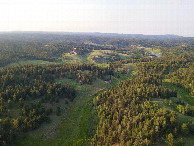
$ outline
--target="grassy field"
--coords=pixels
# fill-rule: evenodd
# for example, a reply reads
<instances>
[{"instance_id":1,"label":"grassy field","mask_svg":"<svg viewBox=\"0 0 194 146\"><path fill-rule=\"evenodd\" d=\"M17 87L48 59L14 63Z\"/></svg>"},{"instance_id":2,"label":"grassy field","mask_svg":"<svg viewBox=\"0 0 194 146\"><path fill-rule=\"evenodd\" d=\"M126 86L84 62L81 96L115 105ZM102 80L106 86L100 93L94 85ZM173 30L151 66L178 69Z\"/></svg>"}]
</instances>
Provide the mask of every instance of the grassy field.
<instances>
[{"instance_id":1,"label":"grassy field","mask_svg":"<svg viewBox=\"0 0 194 146\"><path fill-rule=\"evenodd\" d=\"M185 146L193 146L194 142L194 135L190 135L186 137L183 137L184 143L185 141Z\"/></svg>"},{"instance_id":2,"label":"grassy field","mask_svg":"<svg viewBox=\"0 0 194 146\"><path fill-rule=\"evenodd\" d=\"M25 65L30 64L37 65L54 64L65 64L88 63L93 63L98 66L101 67L107 67L110 65L106 63L98 63L93 60L93 57L98 56L106 56L105 52L107 53L111 53L115 52L111 50L93 50L93 51L84 55L71 55L68 53L63 54L62 56L57 59L62 60L62 61L55 62L51 62L42 60L19 60L18 62L12 63L8 65L7 66L7 67L14 66ZM123 59L129 58L129 56L125 54L120 53L116 53L119 54L120 58Z\"/></svg>"},{"instance_id":3,"label":"grassy field","mask_svg":"<svg viewBox=\"0 0 194 146\"><path fill-rule=\"evenodd\" d=\"M172 97L166 100L169 103L170 99L172 102L172 104L168 104L166 104L164 99L158 98L153 98L152 101L153 103L157 103L161 108L165 108L171 111L177 115L177 121L183 123L190 123L194 122L194 117L188 116L178 112L177 108L176 108L178 104L176 104L176 102L178 99L178 98L182 97L182 99L185 103L186 104L190 104L188 105L193 106L194 101L194 97L190 96L189 93L185 92L184 89L180 88L173 84L168 82L163 82L163 86L167 88L172 90L176 90L177 92L177 97ZM190 145L194 144L194 135L188 135L187 137L183 137L184 141L186 146L192 146Z\"/></svg>"},{"instance_id":4,"label":"grassy field","mask_svg":"<svg viewBox=\"0 0 194 146\"><path fill-rule=\"evenodd\" d=\"M128 64L123 64L123 67L126 67L133 71L135 70L136 66L136 64L134 63L126 63Z\"/></svg>"},{"instance_id":5,"label":"grassy field","mask_svg":"<svg viewBox=\"0 0 194 146\"><path fill-rule=\"evenodd\" d=\"M62 61L65 63L71 64L74 63L83 63L83 61L80 57L79 55L70 55L69 53L65 53L62 57Z\"/></svg>"},{"instance_id":6,"label":"grassy field","mask_svg":"<svg viewBox=\"0 0 194 146\"><path fill-rule=\"evenodd\" d=\"M124 54L115 52L116 51L110 50L93 50L93 51L84 55L71 55L68 53L62 54L61 57L58 57L58 60L63 60L61 61L52 62L41 60L19 60L18 62L12 63L6 66L15 66L31 64L36 65L54 64L67 64L84 63L93 63L98 66L101 67L108 67L109 65L106 59L104 59L104 62L100 63L99 63L92 59L97 56L105 57L108 56L110 57L111 55L110 56L111 53L116 54L118 55L120 59L126 59L131 58L131 55ZM106 54L106 53L110 53L110 54Z\"/></svg>"},{"instance_id":7,"label":"grassy field","mask_svg":"<svg viewBox=\"0 0 194 146\"><path fill-rule=\"evenodd\" d=\"M53 146L82 145L88 145L88 141L92 138L96 130L96 127L98 123L98 117L96 111L93 106L92 102L94 97L99 93L107 89L115 86L125 80L131 77L135 72L135 64L129 63L127 64L123 64L122 68L126 68L132 71L128 74L123 74L120 72L114 72L114 76L110 76L112 81L111 85L107 84L101 79L97 78L91 85L81 85L74 80L70 79L66 79L56 80L57 83L63 84L68 83L73 86L74 86L77 92L77 96L72 103L64 99L60 99L59 103L49 104L43 104L47 107L52 107L54 110L50 117L52 122L42 124L41 127L36 130L27 133L16 140L16 145L21 146L26 146L24 145L33 146L45 146L49 145ZM177 115L177 121L181 122L188 123L194 122L194 117L184 115L178 112L177 107L176 101L181 97L185 103L191 105L189 106L194 106L194 97L190 96L189 93L185 92L184 89L178 87L164 80L163 85L167 88L177 91L177 97L172 97L167 100L168 104L170 100L174 103L170 105L165 103L165 100L160 98L155 98L150 102L157 103L161 108L165 108L173 112ZM102 53L108 51L111 53L114 51L106 50L94 50L93 52L83 55L76 55L64 54L62 58L63 58L63 62L51 62L40 60L22 60L17 63L13 63L8 66L16 65L16 66L28 64L37 64L42 65L47 64L70 63L68 64L81 63L93 63L98 66L102 67L106 67L109 65L105 63L96 63L92 58L95 56L101 55L102 56L107 54ZM183 138L185 142L186 146L191 146L194 142L194 138L193 134ZM16 117L19 113L18 106L14 105L15 107L10 111L10 115L14 117L14 114ZM57 116L55 110L57 106L61 106L62 116ZM151 51L157 54L161 54L160 50L156 49L146 48L146 50ZM124 58L130 57L125 54L119 53L120 56Z\"/></svg>"},{"instance_id":8,"label":"grassy field","mask_svg":"<svg viewBox=\"0 0 194 146\"><path fill-rule=\"evenodd\" d=\"M94 64L100 67L107 67L110 66L106 63L98 63L93 60L93 57L98 56L106 56L103 52L113 53L113 51L109 50L93 50L93 52L89 53L88 58L87 56L87 60L91 63L95 63Z\"/></svg>"},{"instance_id":9,"label":"grassy field","mask_svg":"<svg viewBox=\"0 0 194 146\"><path fill-rule=\"evenodd\" d=\"M177 91L177 97L172 97L168 99L167 99L168 104L170 100L172 101L172 104L170 105L165 103L164 99L160 98L154 98L153 97L152 102L157 103L160 107L164 107L173 112L177 114L177 120L181 122L186 122L186 123L190 122L194 122L194 117L184 115L178 112L177 108L176 108L178 104L176 104L176 102L178 99L178 98L182 97L182 101L183 100L185 104L190 104L188 105L193 106L194 97L190 96L189 93L186 92L182 89L178 87L177 86L167 82L165 82L164 81L163 86L169 89Z\"/></svg>"},{"instance_id":10,"label":"grassy field","mask_svg":"<svg viewBox=\"0 0 194 146\"><path fill-rule=\"evenodd\" d=\"M27 65L28 64L39 65L52 64L62 64L59 62L52 62L40 60L20 60L20 61L13 63L9 64L8 67L11 66Z\"/></svg>"},{"instance_id":11,"label":"grassy field","mask_svg":"<svg viewBox=\"0 0 194 146\"><path fill-rule=\"evenodd\" d=\"M167 82L169 80L164 80L165 82L163 84L164 86L172 90L176 90L178 94L178 98L179 97L181 96L185 103L187 103L193 106L194 106L194 97L190 95L189 96L189 92L188 94L184 89L180 88L175 85L171 84L173 83Z\"/></svg>"},{"instance_id":12,"label":"grassy field","mask_svg":"<svg viewBox=\"0 0 194 146\"><path fill-rule=\"evenodd\" d=\"M122 53L118 53L118 55L119 55L121 59L128 59L132 57L133 55L124 54Z\"/></svg>"},{"instance_id":13,"label":"grassy field","mask_svg":"<svg viewBox=\"0 0 194 146\"><path fill-rule=\"evenodd\" d=\"M59 116L56 116L55 111L51 116L51 122L47 124L44 124L38 129L28 133L23 137L21 137L16 141L16 145L20 146L23 145L34 146L34 145L38 146L38 145L42 146L47 145L84 145L82 144L87 142L85 141L91 138L95 132L96 126L98 122L98 117L96 112L92 105L92 101L95 95L99 92L100 92L109 87L103 80L99 79L98 79L91 85L81 85L75 81L70 79L65 79L61 80L56 80L56 82L61 83L68 83L75 87L77 92L77 96L74 100L73 102L69 102L68 106L64 100L60 100L59 104L62 110L63 115Z\"/></svg>"},{"instance_id":14,"label":"grassy field","mask_svg":"<svg viewBox=\"0 0 194 146\"><path fill-rule=\"evenodd\" d=\"M162 54L160 49L152 48L154 49L150 48L145 48L145 50L150 51L153 53L158 54Z\"/></svg>"}]
</instances>

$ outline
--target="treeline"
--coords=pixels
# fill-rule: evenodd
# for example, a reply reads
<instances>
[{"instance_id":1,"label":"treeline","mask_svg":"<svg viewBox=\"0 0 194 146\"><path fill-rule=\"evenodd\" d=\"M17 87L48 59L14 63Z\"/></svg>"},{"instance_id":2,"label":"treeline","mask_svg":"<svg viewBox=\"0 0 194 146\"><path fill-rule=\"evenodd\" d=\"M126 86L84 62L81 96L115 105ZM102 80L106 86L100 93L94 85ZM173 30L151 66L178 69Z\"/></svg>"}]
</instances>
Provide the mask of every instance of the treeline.
<instances>
[{"instance_id":1,"label":"treeline","mask_svg":"<svg viewBox=\"0 0 194 146\"><path fill-rule=\"evenodd\" d=\"M57 79L66 78L74 79L81 83L91 83L96 77L103 78L104 75L112 75L113 71L108 68L101 68L96 66L92 64L88 64L74 65L67 64L65 65L48 65L44 66L36 65L25 65L17 67L13 67L5 68L0 69L0 97L7 101L8 99L15 101L24 100L29 97L31 97L34 99L45 96L45 100L50 100L56 95L57 97L64 95L71 99L74 95L74 90L69 84L63 85L53 82Z\"/></svg>"},{"instance_id":2,"label":"treeline","mask_svg":"<svg viewBox=\"0 0 194 146\"><path fill-rule=\"evenodd\" d=\"M14 62L17 62L23 59L28 60L37 60L52 61L50 62L56 61L54 62L61 61L60 58L60 57L63 53L67 53L71 51L77 51L75 52L79 55L84 55L90 52L94 49L100 50L101 49L107 49L106 46L97 45L81 43L71 42L63 42L65 43L57 42L48 43L38 42L0 42L0 67L2 67ZM76 50L73 49L76 48Z\"/></svg>"},{"instance_id":3,"label":"treeline","mask_svg":"<svg viewBox=\"0 0 194 146\"><path fill-rule=\"evenodd\" d=\"M92 64L77 64L73 65L68 64L64 65L47 65L43 66L39 65L24 65L12 67L2 68L0 70L0 141L0 145L8 145L13 144L14 139L17 135L27 131L35 129L39 127L42 123L50 121L49 115L52 113L53 109L44 107L44 103L48 103L59 102L61 98L71 101L75 98L76 94L76 90L68 84L64 84L56 83L56 81L64 78L68 78L76 80L81 84L91 84L97 77L102 78L107 75L111 75L113 71L108 68L100 68ZM16 110L14 105L19 105L18 110L20 111L17 116L13 115L11 111ZM60 107L56 111L57 115L60 115Z\"/></svg>"},{"instance_id":4,"label":"treeline","mask_svg":"<svg viewBox=\"0 0 194 146\"><path fill-rule=\"evenodd\" d=\"M136 46L132 45L130 46L126 46L125 48L117 49L116 51L119 53L126 54L131 56L131 58L135 59L139 59L143 57L144 56L146 51L145 50L143 47L138 47L135 45Z\"/></svg>"},{"instance_id":5,"label":"treeline","mask_svg":"<svg viewBox=\"0 0 194 146\"><path fill-rule=\"evenodd\" d=\"M176 71L180 68L185 67L189 67L192 63L194 57L187 55L180 55L178 56L168 57L164 57L148 60L145 62L141 62L138 59L137 70L137 76L125 81L116 87L102 93L93 100L94 105L98 111L98 115L100 119L99 123L97 127L96 133L93 139L93 145L150 145L159 143L164 142L165 138L167 144L175 144L173 141L173 137L177 137L178 135L183 134L193 133L194 129L192 123L187 124L176 121L176 115L164 108L159 108L157 104L153 104L151 101L152 98L162 98L166 99L170 97L177 97L176 91L172 91L162 86L162 80L165 74L168 74L173 71ZM182 140L178 140L176 144L182 144ZM133 62L135 60L127 60Z\"/></svg>"},{"instance_id":6,"label":"treeline","mask_svg":"<svg viewBox=\"0 0 194 146\"><path fill-rule=\"evenodd\" d=\"M50 109L46 110L41 104L42 103L34 104L32 103L28 105L24 105L21 107L21 111L17 118L13 118L9 116L3 119L0 119L0 145L14 145L14 140L17 136L23 132L27 132L27 131L35 129L39 127L42 123L51 121L50 120L49 115L50 114L52 110Z\"/></svg>"},{"instance_id":7,"label":"treeline","mask_svg":"<svg viewBox=\"0 0 194 146\"><path fill-rule=\"evenodd\" d=\"M53 45L48 45L44 43L30 42L0 42L0 66L4 66L10 63L16 62L20 60L21 59L36 60L55 61L55 56L62 54L64 52L64 48L58 48Z\"/></svg>"},{"instance_id":8,"label":"treeline","mask_svg":"<svg viewBox=\"0 0 194 146\"><path fill-rule=\"evenodd\" d=\"M189 45L185 44L183 45L172 47L158 47L162 52L163 55L169 55L176 54L174 55L187 54L194 55L194 48L193 50L194 46L194 45Z\"/></svg>"},{"instance_id":9,"label":"treeline","mask_svg":"<svg viewBox=\"0 0 194 146\"><path fill-rule=\"evenodd\" d=\"M192 64L193 60L193 56L191 55L182 54L180 55L173 55L162 57L158 57L154 59L150 59L153 61L149 61L145 63L141 63L137 65L138 72L142 74L142 76L147 76L145 75L149 73L152 74L159 74L164 76L165 75L169 74L171 72L178 70L180 68L187 68ZM143 57L142 61L144 59Z\"/></svg>"},{"instance_id":10,"label":"treeline","mask_svg":"<svg viewBox=\"0 0 194 146\"><path fill-rule=\"evenodd\" d=\"M74 88L68 84L62 85L54 82L55 78L54 73L53 75L50 68L39 66L28 65L26 66L14 67L8 68L4 68L0 70L0 145L12 145L16 136L24 132L38 128L42 123L50 121L49 115L52 111L52 109L45 109L43 105L44 102L48 102L52 103L54 102L58 102L60 98L65 98L71 100L75 98L76 93ZM18 109L16 109L20 111L17 116L12 114L11 111L16 110L14 105L19 105ZM38 104L35 103L38 101Z\"/></svg>"},{"instance_id":11,"label":"treeline","mask_svg":"<svg viewBox=\"0 0 194 146\"><path fill-rule=\"evenodd\" d=\"M62 61L58 58L64 53L72 52L75 47L78 55L84 55L94 50L115 50L122 51L128 48L128 51L125 52L126 54L130 53L136 59L138 59L145 55L145 50L142 48L136 48L138 47L161 48L163 55L172 53L177 54L188 52L186 53L193 53L193 49L194 41L192 38L178 38L174 37L158 39L153 37L149 39L134 37L130 37L130 35L125 35L121 36L117 35L104 35L89 34L91 35L77 34L72 35L66 34L46 34L36 33L32 34L28 33L15 33L11 34L0 34L0 67L4 66L11 63L16 62L22 59L40 60L51 61Z\"/></svg>"},{"instance_id":12,"label":"treeline","mask_svg":"<svg viewBox=\"0 0 194 146\"><path fill-rule=\"evenodd\" d=\"M182 88L186 89L187 92L191 93L192 97L194 94L194 70L193 66L194 68L193 64L187 68L181 68L174 72L170 72L166 78L170 80L170 82L178 86L178 87L182 87Z\"/></svg>"},{"instance_id":13,"label":"treeline","mask_svg":"<svg viewBox=\"0 0 194 146\"><path fill-rule=\"evenodd\" d=\"M18 102L21 101L25 100L29 98L35 99L37 98L41 98L44 96L46 97L44 98L49 100L54 97L62 96L63 95L68 95L65 97L72 98L73 98L74 92L75 92L73 88L67 84L66 85L62 85L54 82L55 77L53 72L53 75L52 73L52 69L56 68L53 66L52 68L40 66L27 65L25 66L6 68L4 68L0 70L0 98L2 98L7 101L10 100Z\"/></svg>"},{"instance_id":14,"label":"treeline","mask_svg":"<svg viewBox=\"0 0 194 146\"><path fill-rule=\"evenodd\" d=\"M157 105L152 105L149 101L150 98L160 97L163 98L168 98L172 96L176 96L176 92L171 91L161 86L161 82L159 76L156 77L151 76L143 78L136 78L126 81L115 88L101 94L94 99L94 104L97 108L99 118L100 116L100 121L97 128L96 135L94 136L93 145L111 145L115 144L126 145L149 145L161 140L160 138L165 135L167 130L172 132L176 129L175 123L176 119L174 114L164 109L160 109Z\"/></svg>"},{"instance_id":15,"label":"treeline","mask_svg":"<svg viewBox=\"0 0 194 146\"><path fill-rule=\"evenodd\" d=\"M109 63L109 67L113 70L117 70L125 64L132 63L137 63L137 64L141 62L149 62L154 59L147 57L144 58L136 59L130 58L132 59L127 59L111 62Z\"/></svg>"}]
</instances>

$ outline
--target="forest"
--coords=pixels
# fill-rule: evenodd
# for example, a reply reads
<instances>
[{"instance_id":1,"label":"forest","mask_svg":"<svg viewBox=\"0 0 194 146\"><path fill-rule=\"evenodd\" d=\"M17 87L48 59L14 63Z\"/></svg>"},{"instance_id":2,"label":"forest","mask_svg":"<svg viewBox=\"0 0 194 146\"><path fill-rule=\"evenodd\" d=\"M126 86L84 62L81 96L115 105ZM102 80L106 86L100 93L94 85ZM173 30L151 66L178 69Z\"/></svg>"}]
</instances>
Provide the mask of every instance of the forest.
<instances>
[{"instance_id":1,"label":"forest","mask_svg":"<svg viewBox=\"0 0 194 146\"><path fill-rule=\"evenodd\" d=\"M13 33L0 33L0 145L83 145L113 145L117 146L146 145L166 145L170 146L177 145L192 145L194 141L194 51L194 38L181 37L177 36L154 36L115 34L87 33L54 33L28 32L22 33L17 32Z\"/></svg>"}]
</instances>

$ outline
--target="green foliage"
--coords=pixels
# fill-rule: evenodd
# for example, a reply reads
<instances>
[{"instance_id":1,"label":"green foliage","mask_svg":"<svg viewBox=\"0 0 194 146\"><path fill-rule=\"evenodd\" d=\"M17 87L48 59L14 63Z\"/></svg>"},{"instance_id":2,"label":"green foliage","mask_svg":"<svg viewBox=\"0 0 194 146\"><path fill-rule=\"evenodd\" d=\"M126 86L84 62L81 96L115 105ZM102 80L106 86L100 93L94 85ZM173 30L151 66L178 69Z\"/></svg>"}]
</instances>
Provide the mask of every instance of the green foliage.
<instances>
[{"instance_id":1,"label":"green foliage","mask_svg":"<svg viewBox=\"0 0 194 146\"><path fill-rule=\"evenodd\" d=\"M181 131L184 136L185 134L185 136L189 134L189 130L187 126L187 124L183 123L181 127Z\"/></svg>"},{"instance_id":2,"label":"green foliage","mask_svg":"<svg viewBox=\"0 0 194 146\"><path fill-rule=\"evenodd\" d=\"M167 145L174 145L174 141L172 133L176 134L175 135L179 134L179 123L176 119L176 115L168 110L164 108L159 108L158 104L151 104L149 100L155 98L162 98L177 97L177 94L175 90L170 90L162 86L162 78L167 74L169 74L169 72L177 70L184 65L187 67L191 66L192 56L180 55L181 59L177 57L172 58L168 57L159 58L152 61L148 59L146 60L140 59L139 62L142 62L137 65L137 77L133 77L131 80L127 80L122 83L116 87L105 92L101 94L93 100L93 102L97 108L98 114L100 121L97 128L93 143L95 145L119 144L124 145L131 142L133 146L134 145L154 144L161 140L167 133L171 133L167 137L166 141ZM167 103L167 98L166 100L167 106L174 106L174 102L170 99ZM189 109L187 105L183 110Z\"/></svg>"},{"instance_id":3,"label":"green foliage","mask_svg":"<svg viewBox=\"0 0 194 146\"><path fill-rule=\"evenodd\" d=\"M184 138L180 138L177 143L176 145L179 146L184 146L185 144L184 140L182 139Z\"/></svg>"},{"instance_id":4,"label":"green foliage","mask_svg":"<svg viewBox=\"0 0 194 146\"><path fill-rule=\"evenodd\" d=\"M157 78L151 77L141 79L135 78L128 80L121 84L119 86L101 94L92 101L97 106L98 114L100 118L100 121L98 126L96 135L94 137L94 144L98 144L102 145L109 144L113 144L117 142L121 143L126 144L127 141L131 140L134 145L149 143L151 144L153 139L158 139L166 133L161 132L168 129L172 129L175 125L176 120L175 116L164 109L160 109L157 105L153 105L149 102L149 98L153 98L158 96L162 97L168 97L167 95L174 94L169 91L162 88L158 88L160 84L160 80L156 77ZM145 88L149 89L151 90L145 90ZM105 138L103 137L109 137L109 139ZM154 87L156 89L151 89Z\"/></svg>"},{"instance_id":5,"label":"green foliage","mask_svg":"<svg viewBox=\"0 0 194 146\"><path fill-rule=\"evenodd\" d=\"M174 146L174 138L171 132L167 137L165 143L166 141L166 145L169 146Z\"/></svg>"},{"instance_id":6,"label":"green foliage","mask_svg":"<svg viewBox=\"0 0 194 146\"><path fill-rule=\"evenodd\" d=\"M63 119L62 125L56 124L60 129L57 136L48 140L38 134L32 137L27 137L32 139L27 144L23 138L19 139L19 146L24 141L23 145L85 145L89 144L98 145L150 145L159 143L163 141L167 135L166 141L167 145L184 145L183 138L176 141L176 137L181 133L186 136L193 132L193 62L193 39L147 39L115 37L75 35L50 35L40 38L40 33L34 38L23 33L25 37L18 36L14 39L19 41L0 41L0 67L13 63L14 67L0 68L0 145L14 145L14 139L35 129L41 129L44 122L56 123L53 119ZM101 92L93 101L94 107L92 104L92 94L100 90L109 87L109 90ZM162 53L163 57L147 57L155 53ZM77 55L66 55L72 50L76 51ZM108 81L111 80L111 86L100 79ZM165 77L165 82L172 82L172 86L167 83L162 83ZM133 78L129 80L125 80L131 76L133 70ZM91 62L97 64L76 64ZM56 115L52 113L54 106ZM38 65L26 65L28 64L40 64ZM64 63L67 65L62 65L58 63ZM98 119L97 114L99 117L99 122L97 125ZM64 100L64 105L60 102ZM185 144L189 141L185 140ZM164 87L166 84L168 88Z\"/></svg>"},{"instance_id":7,"label":"green foliage","mask_svg":"<svg viewBox=\"0 0 194 146\"><path fill-rule=\"evenodd\" d=\"M167 77L171 83L176 84L177 86L185 88L185 89L188 93L189 91L191 95L194 95L194 87L193 76L194 68L193 70L193 65L192 65L187 68L181 68L174 72L169 73L169 75Z\"/></svg>"},{"instance_id":8,"label":"green foliage","mask_svg":"<svg viewBox=\"0 0 194 146\"><path fill-rule=\"evenodd\" d=\"M48 104L52 105L53 104L59 103L60 99L64 98L72 102L75 97L76 93L76 89L65 81L63 84L55 81L65 77L70 78L77 81L76 85L87 84L92 84L92 82L96 80L97 77L104 78L104 76L112 74L111 70L107 68L100 68L91 64L83 64L81 65L78 64L74 65L48 65L44 66L36 65L24 65L17 67L18 66L13 67L5 68L0 69L0 102L1 106L0 116L4 116L6 117L10 116L10 110L15 111L13 104L19 104L18 109L21 115L14 115L15 117L13 127L13 134L12 139L17 132L22 130L22 133L33 130L39 128L42 123L46 122L50 122L49 115L53 113L51 108L45 109L44 104L46 108ZM62 111L59 105L56 109L56 115L60 116ZM3 128L1 135L7 134L6 133ZM4 137L2 141L9 142ZM20 116L19 121L21 122L17 122L18 116ZM15 129L20 129L18 131ZM43 105L40 103L44 103ZM38 104L31 104L36 103Z\"/></svg>"}]
</instances>

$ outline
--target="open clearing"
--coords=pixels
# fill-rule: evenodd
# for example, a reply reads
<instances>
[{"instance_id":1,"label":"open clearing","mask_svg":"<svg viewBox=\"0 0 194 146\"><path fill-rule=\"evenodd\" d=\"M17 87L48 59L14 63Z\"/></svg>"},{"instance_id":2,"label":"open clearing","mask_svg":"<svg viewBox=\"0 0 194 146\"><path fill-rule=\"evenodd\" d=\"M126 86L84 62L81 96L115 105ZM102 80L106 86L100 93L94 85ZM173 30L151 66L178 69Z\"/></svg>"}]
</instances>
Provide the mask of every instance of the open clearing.
<instances>
[{"instance_id":1,"label":"open clearing","mask_svg":"<svg viewBox=\"0 0 194 146\"><path fill-rule=\"evenodd\" d=\"M156 54L160 54L161 56L161 50L160 49L152 48L145 48L145 50L149 51Z\"/></svg>"},{"instance_id":2,"label":"open clearing","mask_svg":"<svg viewBox=\"0 0 194 146\"><path fill-rule=\"evenodd\" d=\"M189 116L185 115L182 114L178 112L176 106L177 108L176 100L177 102L178 98L182 97L182 99L185 103L186 105L187 103L191 106L193 106L194 104L194 97L193 97L186 92L182 89L171 83L167 82L163 82L163 86L167 88L172 90L176 90L177 92L177 97L172 97L166 100L169 103L170 99L172 102L171 106L170 104L167 104L166 104L164 99L160 98L154 98L153 97L152 102L158 104L161 108L165 108L171 111L177 115L177 119L176 120L182 123L192 123L194 121L194 117ZM186 146L191 146L194 142L194 137L193 135L189 135L185 137L183 137Z\"/></svg>"},{"instance_id":3,"label":"open clearing","mask_svg":"<svg viewBox=\"0 0 194 146\"><path fill-rule=\"evenodd\" d=\"M11 66L28 65L26 64L40 65L53 64L61 64L61 62L52 62L41 60L22 60L18 61L19 62L9 64L8 67Z\"/></svg>"},{"instance_id":4,"label":"open clearing","mask_svg":"<svg viewBox=\"0 0 194 146\"><path fill-rule=\"evenodd\" d=\"M54 111L51 117L51 122L47 124L44 124L38 129L28 133L23 137L16 140L16 145L40 146L53 145L81 145L86 144L88 139L89 139L94 135L98 121L98 117L92 103L93 99L96 95L109 87L110 86L100 79L95 80L91 85L81 85L75 81L70 79L64 79L60 80L56 80L56 82L61 83L68 83L75 87L77 92L77 96L73 102L65 103L65 100L60 100L59 104L62 110L62 115L57 117ZM120 81L115 79L114 84L120 83L118 82Z\"/></svg>"}]
</instances>

